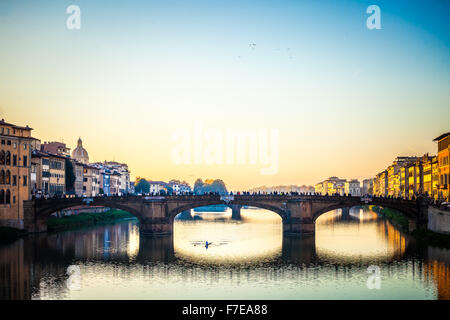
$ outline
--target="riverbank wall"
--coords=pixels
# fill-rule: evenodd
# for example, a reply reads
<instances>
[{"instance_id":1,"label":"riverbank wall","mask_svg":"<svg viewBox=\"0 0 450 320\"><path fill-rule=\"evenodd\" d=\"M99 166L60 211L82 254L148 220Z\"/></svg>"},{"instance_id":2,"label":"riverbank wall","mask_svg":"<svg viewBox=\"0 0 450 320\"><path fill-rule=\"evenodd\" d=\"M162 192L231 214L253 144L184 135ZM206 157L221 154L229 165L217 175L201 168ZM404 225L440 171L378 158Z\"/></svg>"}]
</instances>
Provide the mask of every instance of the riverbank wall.
<instances>
[{"instance_id":1,"label":"riverbank wall","mask_svg":"<svg viewBox=\"0 0 450 320\"><path fill-rule=\"evenodd\" d=\"M449 210L445 210L439 209L435 207L430 206L428 209L428 222L427 226L428 230L439 233L446 234L450 235L450 212Z\"/></svg>"}]
</instances>

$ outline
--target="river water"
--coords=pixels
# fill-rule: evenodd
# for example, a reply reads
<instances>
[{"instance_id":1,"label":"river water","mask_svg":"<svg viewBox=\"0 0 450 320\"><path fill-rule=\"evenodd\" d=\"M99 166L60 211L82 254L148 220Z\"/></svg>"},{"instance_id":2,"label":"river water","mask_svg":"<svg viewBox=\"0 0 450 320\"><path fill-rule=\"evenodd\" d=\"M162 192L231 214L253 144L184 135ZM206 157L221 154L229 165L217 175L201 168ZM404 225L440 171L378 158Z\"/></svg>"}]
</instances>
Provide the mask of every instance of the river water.
<instances>
[{"instance_id":1,"label":"river water","mask_svg":"<svg viewBox=\"0 0 450 320\"><path fill-rule=\"evenodd\" d=\"M324 214L316 221L316 235L307 237L283 237L281 219L277 215L265 209L242 209L242 221L231 220L231 210L222 213L212 212L192 213L200 219L185 221L175 220L173 236L151 237L140 235L137 221L133 220L57 233L30 236L7 245L0 246L0 299L450 299L450 250L421 245L403 234L388 222L369 209L353 208L348 212L337 210ZM211 244L206 249L205 240Z\"/></svg>"}]
</instances>

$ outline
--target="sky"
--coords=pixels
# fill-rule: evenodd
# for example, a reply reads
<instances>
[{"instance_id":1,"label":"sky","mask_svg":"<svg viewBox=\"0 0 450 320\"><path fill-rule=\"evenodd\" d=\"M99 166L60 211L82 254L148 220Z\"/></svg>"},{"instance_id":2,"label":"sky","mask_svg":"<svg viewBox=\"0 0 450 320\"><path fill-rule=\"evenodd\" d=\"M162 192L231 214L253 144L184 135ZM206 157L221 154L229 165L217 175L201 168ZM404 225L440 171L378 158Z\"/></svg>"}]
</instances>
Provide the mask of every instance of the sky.
<instances>
[{"instance_id":1,"label":"sky","mask_svg":"<svg viewBox=\"0 0 450 320\"><path fill-rule=\"evenodd\" d=\"M431 140L450 129L450 1L214 1L101 1L97 0L47 1L1 0L0 8L0 117L11 123L32 126L34 137L47 141L62 141L74 150L79 136L92 161L114 160L128 163L132 175L157 180L181 179L193 183L196 178L223 179L231 191L264 185L314 184L330 176L364 179L372 177L390 165L396 156L436 154L438 146ZM255 146L259 153L265 142L277 167L264 175L261 169L268 166L259 155L254 164L250 161L223 163L210 159L204 152L222 152L223 159L230 155L224 140L230 130L234 132L276 132L275 140L261 139ZM370 4L380 7L381 29L367 29L366 21L370 15L365 11ZM66 8L76 4L81 10L80 29L68 29ZM184 161L177 161L173 156L181 147Z\"/></svg>"}]
</instances>

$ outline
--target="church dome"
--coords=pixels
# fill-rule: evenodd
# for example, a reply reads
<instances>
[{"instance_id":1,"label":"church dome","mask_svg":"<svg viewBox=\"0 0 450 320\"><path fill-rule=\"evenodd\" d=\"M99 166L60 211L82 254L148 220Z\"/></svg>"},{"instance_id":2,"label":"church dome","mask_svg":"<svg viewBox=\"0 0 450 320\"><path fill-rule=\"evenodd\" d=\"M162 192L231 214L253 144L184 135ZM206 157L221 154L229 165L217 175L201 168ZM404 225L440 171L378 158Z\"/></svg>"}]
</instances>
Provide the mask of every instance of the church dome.
<instances>
[{"instance_id":1,"label":"church dome","mask_svg":"<svg viewBox=\"0 0 450 320\"><path fill-rule=\"evenodd\" d=\"M88 152L83 147L81 138L79 138L78 141L77 146L72 152L72 158L79 161L83 163L89 163L89 159Z\"/></svg>"}]
</instances>

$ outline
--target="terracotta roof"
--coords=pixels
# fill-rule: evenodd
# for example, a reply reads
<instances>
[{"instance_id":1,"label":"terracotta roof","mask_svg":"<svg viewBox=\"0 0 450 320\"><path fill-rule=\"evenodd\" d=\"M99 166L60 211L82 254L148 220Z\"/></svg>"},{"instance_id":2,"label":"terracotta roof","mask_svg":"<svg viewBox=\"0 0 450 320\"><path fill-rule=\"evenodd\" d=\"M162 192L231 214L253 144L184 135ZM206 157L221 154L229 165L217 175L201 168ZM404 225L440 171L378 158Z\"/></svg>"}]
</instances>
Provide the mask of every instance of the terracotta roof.
<instances>
[{"instance_id":1,"label":"terracotta roof","mask_svg":"<svg viewBox=\"0 0 450 320\"><path fill-rule=\"evenodd\" d=\"M70 158L56 154L44 151L34 150L32 152L32 157L51 157L63 159L70 159Z\"/></svg>"},{"instance_id":2,"label":"terracotta roof","mask_svg":"<svg viewBox=\"0 0 450 320\"><path fill-rule=\"evenodd\" d=\"M2 118L0 121L0 124L4 125L8 125L14 127L12 128L27 130L34 130L27 125L26 127L19 126L9 123L5 122L4 118L3 120Z\"/></svg>"},{"instance_id":3,"label":"terracotta roof","mask_svg":"<svg viewBox=\"0 0 450 320\"><path fill-rule=\"evenodd\" d=\"M47 157L49 155L45 152L42 152L38 150L33 150L32 153L32 157L45 157L43 156Z\"/></svg>"},{"instance_id":4,"label":"terracotta roof","mask_svg":"<svg viewBox=\"0 0 450 320\"><path fill-rule=\"evenodd\" d=\"M99 170L99 168L90 164L83 164L83 167L91 169L94 169Z\"/></svg>"},{"instance_id":5,"label":"terracotta roof","mask_svg":"<svg viewBox=\"0 0 450 320\"><path fill-rule=\"evenodd\" d=\"M448 133L445 133L441 135L434 139L432 140L435 141L439 141L450 135L450 132L446 132Z\"/></svg>"},{"instance_id":6,"label":"terracotta roof","mask_svg":"<svg viewBox=\"0 0 450 320\"><path fill-rule=\"evenodd\" d=\"M58 158L63 159L70 159L69 157L56 154L49 152L44 152L47 153L49 156Z\"/></svg>"}]
</instances>

